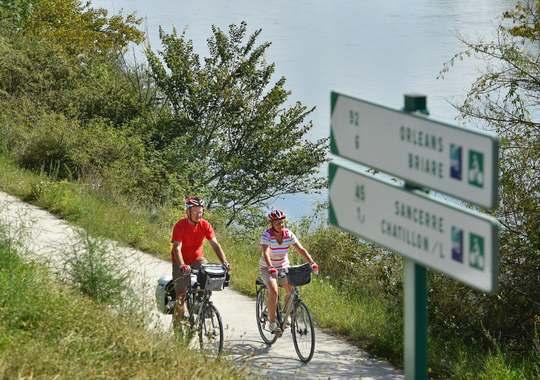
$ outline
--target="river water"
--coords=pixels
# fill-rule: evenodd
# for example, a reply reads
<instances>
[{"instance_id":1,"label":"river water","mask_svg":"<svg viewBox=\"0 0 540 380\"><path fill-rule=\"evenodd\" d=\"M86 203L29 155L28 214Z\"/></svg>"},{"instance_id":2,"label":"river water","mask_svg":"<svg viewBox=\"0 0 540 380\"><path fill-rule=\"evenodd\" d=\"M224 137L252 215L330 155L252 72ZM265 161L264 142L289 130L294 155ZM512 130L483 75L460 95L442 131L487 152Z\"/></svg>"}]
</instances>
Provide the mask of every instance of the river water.
<instances>
[{"instance_id":1,"label":"river water","mask_svg":"<svg viewBox=\"0 0 540 380\"><path fill-rule=\"evenodd\" d=\"M290 102L300 101L309 106L317 106L311 117L315 126L309 137L320 138L329 136L330 91L335 91L395 108L403 107L403 95L407 93L421 93L426 95L431 118L456 124L456 113L451 104L462 99L468 88L480 72L483 63L470 59L459 63L442 79L436 79L444 63L462 48L458 39L458 34L470 40L493 38L501 13L514 3L507 0L439 0L379 1L341 0L328 1L306 0L234 0L229 1L215 0L181 1L167 0L93 0L93 6L106 8L113 13L135 13L144 20L143 27L154 50L160 50L159 26L169 32L174 28L193 40L194 49L202 57L207 56L206 40L211 32L211 24L226 29L229 24L246 21L251 31L262 28L259 40L272 42L266 57L267 61L276 63L276 77L285 76L291 93ZM295 219L312 214L314 205L325 198L327 194L317 195L293 195L276 200L269 206L283 208ZM136 52L137 60L143 60L142 53Z\"/></svg>"}]
</instances>

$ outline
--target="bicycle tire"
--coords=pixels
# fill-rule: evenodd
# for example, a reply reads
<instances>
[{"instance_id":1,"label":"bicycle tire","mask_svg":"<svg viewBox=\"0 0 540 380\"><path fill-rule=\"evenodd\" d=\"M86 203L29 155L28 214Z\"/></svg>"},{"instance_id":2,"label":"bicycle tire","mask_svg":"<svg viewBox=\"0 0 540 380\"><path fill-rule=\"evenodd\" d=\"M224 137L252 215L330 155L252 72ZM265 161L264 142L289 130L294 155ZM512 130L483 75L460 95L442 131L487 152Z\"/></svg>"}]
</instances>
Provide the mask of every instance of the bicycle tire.
<instances>
[{"instance_id":1,"label":"bicycle tire","mask_svg":"<svg viewBox=\"0 0 540 380\"><path fill-rule=\"evenodd\" d=\"M291 329L294 346L298 356L302 362L307 363L312 359L315 347L315 333L311 316L308 308L302 301L298 301L295 305L292 317Z\"/></svg>"},{"instance_id":2,"label":"bicycle tire","mask_svg":"<svg viewBox=\"0 0 540 380\"><path fill-rule=\"evenodd\" d=\"M276 341L278 337L277 335L270 332L271 331L266 330L265 326L268 320L267 313L267 291L266 287L261 287L257 290L256 301L256 318L258 330L261 337L264 343L268 345L272 345Z\"/></svg>"},{"instance_id":3,"label":"bicycle tire","mask_svg":"<svg viewBox=\"0 0 540 380\"><path fill-rule=\"evenodd\" d=\"M201 311L198 330L200 348L204 352L212 356L218 356L222 353L224 340L224 333L222 320L219 312L215 306L212 303L206 302Z\"/></svg>"}]
</instances>

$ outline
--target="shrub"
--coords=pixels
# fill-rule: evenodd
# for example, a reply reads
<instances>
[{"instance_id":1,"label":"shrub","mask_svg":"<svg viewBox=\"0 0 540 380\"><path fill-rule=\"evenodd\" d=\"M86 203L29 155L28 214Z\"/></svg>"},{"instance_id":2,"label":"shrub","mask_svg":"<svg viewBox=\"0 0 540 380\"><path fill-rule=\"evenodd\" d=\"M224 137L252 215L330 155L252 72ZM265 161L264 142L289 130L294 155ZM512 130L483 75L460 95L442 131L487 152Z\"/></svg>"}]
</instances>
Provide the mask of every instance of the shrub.
<instances>
[{"instance_id":1,"label":"shrub","mask_svg":"<svg viewBox=\"0 0 540 380\"><path fill-rule=\"evenodd\" d=\"M125 266L118 255L113 249L111 245L100 239L92 238L86 233L81 231L78 239L67 254L64 265L68 280L84 294L92 298L101 303L110 303L121 301L129 286L128 282L129 278Z\"/></svg>"}]
</instances>

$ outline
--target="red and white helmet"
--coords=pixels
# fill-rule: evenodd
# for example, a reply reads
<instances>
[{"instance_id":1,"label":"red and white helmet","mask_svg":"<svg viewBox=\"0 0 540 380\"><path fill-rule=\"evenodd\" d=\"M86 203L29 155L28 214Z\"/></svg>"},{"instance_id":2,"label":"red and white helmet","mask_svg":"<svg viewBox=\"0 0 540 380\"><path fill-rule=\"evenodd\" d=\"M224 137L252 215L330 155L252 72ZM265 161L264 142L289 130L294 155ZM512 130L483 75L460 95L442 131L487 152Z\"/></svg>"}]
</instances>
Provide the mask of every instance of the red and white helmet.
<instances>
[{"instance_id":1,"label":"red and white helmet","mask_svg":"<svg viewBox=\"0 0 540 380\"><path fill-rule=\"evenodd\" d=\"M197 206L204 207L204 201L203 199L196 196L190 196L185 199L185 204L187 208L192 208L190 207Z\"/></svg>"},{"instance_id":2,"label":"red and white helmet","mask_svg":"<svg viewBox=\"0 0 540 380\"><path fill-rule=\"evenodd\" d=\"M268 215L268 217L269 221L284 220L286 217L285 213L282 211L278 209L273 209Z\"/></svg>"}]
</instances>

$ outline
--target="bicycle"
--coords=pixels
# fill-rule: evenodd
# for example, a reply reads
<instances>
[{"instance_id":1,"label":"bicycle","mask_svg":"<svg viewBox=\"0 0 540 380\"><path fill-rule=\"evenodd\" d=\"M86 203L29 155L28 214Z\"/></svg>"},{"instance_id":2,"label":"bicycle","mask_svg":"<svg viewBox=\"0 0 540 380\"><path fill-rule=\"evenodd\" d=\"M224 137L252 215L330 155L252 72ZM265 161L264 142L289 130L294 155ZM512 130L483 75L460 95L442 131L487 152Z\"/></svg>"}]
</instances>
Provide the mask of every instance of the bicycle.
<instances>
[{"instance_id":1,"label":"bicycle","mask_svg":"<svg viewBox=\"0 0 540 380\"><path fill-rule=\"evenodd\" d=\"M203 264L200 270L191 269L191 284L186 293L186 301L189 314L186 325L189 331L184 331L182 324L174 327L179 336L187 336L190 341L195 332L198 336L199 346L201 350L212 356L218 356L223 352L224 332L222 320L219 312L211 300L212 291L219 291L224 289L228 285L229 277L227 269L220 264ZM173 314L176 300L173 281L171 277L158 279L158 287L156 291L156 299L158 303L158 307L164 314ZM164 303L160 302L164 297Z\"/></svg>"},{"instance_id":2,"label":"bicycle","mask_svg":"<svg viewBox=\"0 0 540 380\"><path fill-rule=\"evenodd\" d=\"M278 299L276 313L276 320L277 324L281 330L281 334L277 333L272 333L266 326L268 322L267 295L267 287L259 276L256 281L256 312L257 326L262 340L269 346L273 344L282 334L289 325L288 320L290 316L290 324L293 342L297 355L302 362L307 363L312 359L315 347L315 333L311 315L307 306L300 298L299 287L310 282L312 269L309 263L301 265L292 266L287 269L278 271L278 279L287 277L289 284L293 286L293 290L287 302L282 306L278 294Z\"/></svg>"}]
</instances>

